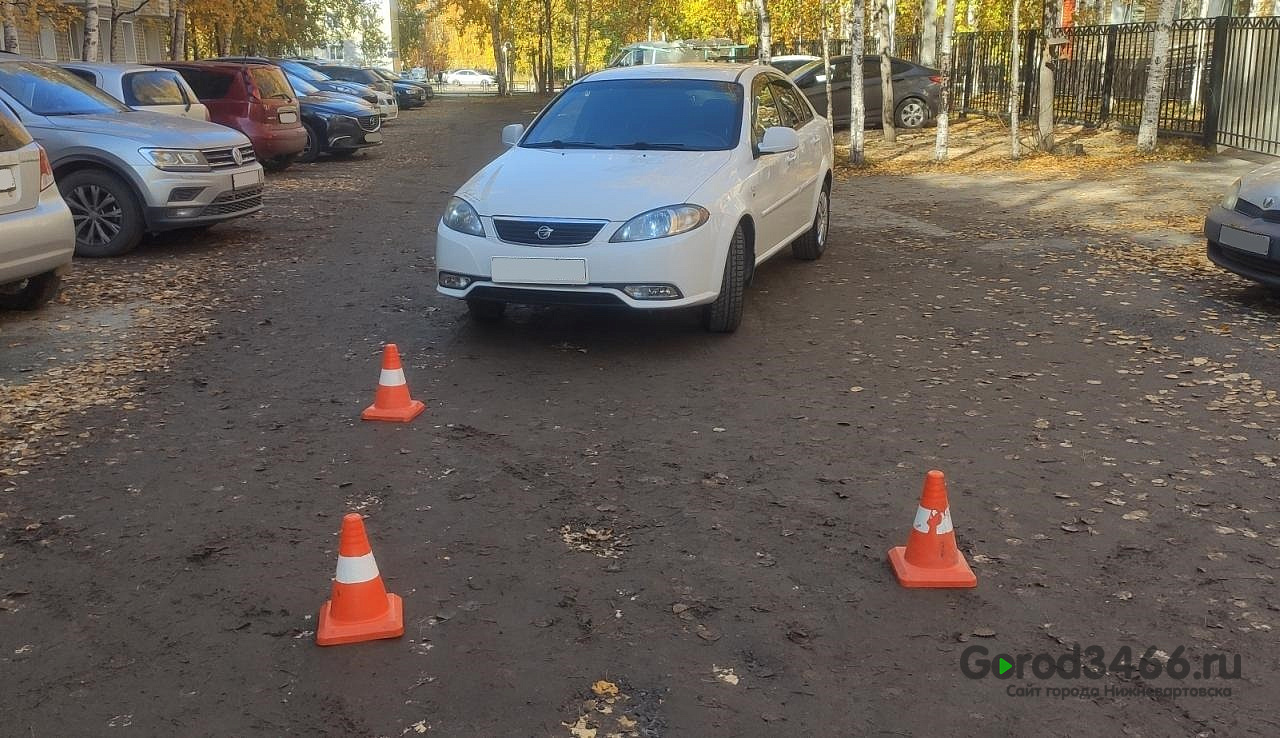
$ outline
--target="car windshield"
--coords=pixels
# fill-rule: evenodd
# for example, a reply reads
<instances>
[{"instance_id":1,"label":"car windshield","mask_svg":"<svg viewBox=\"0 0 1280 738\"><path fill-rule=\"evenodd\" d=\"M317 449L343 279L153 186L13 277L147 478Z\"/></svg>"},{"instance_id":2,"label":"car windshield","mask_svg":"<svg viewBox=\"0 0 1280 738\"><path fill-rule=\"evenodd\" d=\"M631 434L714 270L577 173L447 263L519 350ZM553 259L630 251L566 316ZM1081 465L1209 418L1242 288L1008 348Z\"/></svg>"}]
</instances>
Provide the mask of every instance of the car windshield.
<instances>
[{"instance_id":1,"label":"car windshield","mask_svg":"<svg viewBox=\"0 0 1280 738\"><path fill-rule=\"evenodd\" d=\"M0 63L0 88L33 114L45 116L108 114L128 111L126 106L87 82L59 68L40 63L20 61Z\"/></svg>"},{"instance_id":2,"label":"car windshield","mask_svg":"<svg viewBox=\"0 0 1280 738\"><path fill-rule=\"evenodd\" d=\"M292 61L283 60L278 63L288 74L309 82L321 82L330 80L331 77L307 65Z\"/></svg>"},{"instance_id":3,"label":"car windshield","mask_svg":"<svg viewBox=\"0 0 1280 738\"><path fill-rule=\"evenodd\" d=\"M319 88L291 73L287 73L286 75L289 82L298 95L313 95L321 91Z\"/></svg>"},{"instance_id":4,"label":"car windshield","mask_svg":"<svg viewBox=\"0 0 1280 738\"><path fill-rule=\"evenodd\" d=\"M388 70L377 68L372 68L373 72L382 78L389 81L401 81L401 78L393 74Z\"/></svg>"},{"instance_id":5,"label":"car windshield","mask_svg":"<svg viewBox=\"0 0 1280 738\"><path fill-rule=\"evenodd\" d=\"M377 83L381 82L381 78L375 73L365 69L344 67L336 67L331 70L342 79L364 83Z\"/></svg>"},{"instance_id":6,"label":"car windshield","mask_svg":"<svg viewBox=\"0 0 1280 738\"><path fill-rule=\"evenodd\" d=\"M741 86L733 82L675 79L622 79L580 82L564 91L535 122L521 144L524 148L667 150L706 151L733 149L739 141L743 94Z\"/></svg>"},{"instance_id":7,"label":"car windshield","mask_svg":"<svg viewBox=\"0 0 1280 738\"><path fill-rule=\"evenodd\" d=\"M273 66L257 66L249 68L251 76L260 96L264 99L279 99L292 100L293 92L281 69Z\"/></svg>"}]
</instances>

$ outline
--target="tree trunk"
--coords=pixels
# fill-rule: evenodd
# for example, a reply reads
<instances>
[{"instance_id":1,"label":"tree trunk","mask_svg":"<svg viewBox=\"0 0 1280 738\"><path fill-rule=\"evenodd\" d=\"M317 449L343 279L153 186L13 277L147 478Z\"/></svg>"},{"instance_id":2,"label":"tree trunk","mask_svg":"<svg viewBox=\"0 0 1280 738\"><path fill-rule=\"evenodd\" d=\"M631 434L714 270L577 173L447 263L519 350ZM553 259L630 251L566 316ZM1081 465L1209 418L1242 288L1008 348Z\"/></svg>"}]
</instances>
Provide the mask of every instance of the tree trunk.
<instances>
[{"instance_id":1,"label":"tree trunk","mask_svg":"<svg viewBox=\"0 0 1280 738\"><path fill-rule=\"evenodd\" d=\"M830 34L828 25L830 4L830 0L822 0L820 7L821 26L820 31L825 81L826 103L826 118L829 130L834 130L832 88L830 60Z\"/></svg>"},{"instance_id":2,"label":"tree trunk","mask_svg":"<svg viewBox=\"0 0 1280 738\"><path fill-rule=\"evenodd\" d=\"M15 9L12 0L0 0L3 5L1 9L3 16L3 42L0 46L0 49L17 54L20 52L17 26L15 18Z\"/></svg>"},{"instance_id":3,"label":"tree trunk","mask_svg":"<svg viewBox=\"0 0 1280 738\"><path fill-rule=\"evenodd\" d=\"M757 20L758 42L758 59L763 63L769 63L772 54L771 49L772 44L771 23L767 0L753 0Z\"/></svg>"},{"instance_id":4,"label":"tree trunk","mask_svg":"<svg viewBox=\"0 0 1280 738\"><path fill-rule=\"evenodd\" d=\"M937 33L937 18L938 4L937 0L922 0L922 21L919 55L919 63L924 66L932 68L936 66L938 48Z\"/></svg>"},{"instance_id":5,"label":"tree trunk","mask_svg":"<svg viewBox=\"0 0 1280 738\"><path fill-rule=\"evenodd\" d=\"M174 61L182 60L185 56L186 44L186 22L185 11L181 0L175 0L172 5L173 14L171 27L170 50L170 59Z\"/></svg>"},{"instance_id":6,"label":"tree trunk","mask_svg":"<svg viewBox=\"0 0 1280 738\"><path fill-rule=\"evenodd\" d=\"M552 0L543 0L543 12L545 39L545 59L546 69L544 76L546 87L545 92L549 93L554 92L555 83L554 46L552 11Z\"/></svg>"},{"instance_id":7,"label":"tree trunk","mask_svg":"<svg viewBox=\"0 0 1280 738\"><path fill-rule=\"evenodd\" d=\"M967 0L966 5L966 26L967 30L972 32L977 30L977 10L980 0Z\"/></svg>"},{"instance_id":8,"label":"tree trunk","mask_svg":"<svg viewBox=\"0 0 1280 738\"><path fill-rule=\"evenodd\" d=\"M506 78L509 71L506 67L502 33L501 20L502 2L498 0L490 7L490 30L492 49L494 56L496 71L497 94L502 97L509 93L510 80Z\"/></svg>"},{"instance_id":9,"label":"tree trunk","mask_svg":"<svg viewBox=\"0 0 1280 738\"><path fill-rule=\"evenodd\" d=\"M877 0L876 17L880 64L881 91L882 103L881 113L884 138L889 143L896 143L895 104L892 83L892 69L890 55L891 24L890 19L892 8L889 0Z\"/></svg>"},{"instance_id":10,"label":"tree trunk","mask_svg":"<svg viewBox=\"0 0 1280 738\"><path fill-rule=\"evenodd\" d=\"M1150 152L1155 150L1157 143L1160 106L1164 85L1168 70L1170 52L1172 24L1178 0L1160 0L1156 25L1152 40L1152 49L1137 139L1138 151Z\"/></svg>"},{"instance_id":11,"label":"tree trunk","mask_svg":"<svg viewBox=\"0 0 1280 738\"><path fill-rule=\"evenodd\" d=\"M946 0L944 14L940 66L941 75L939 104L940 110L937 120L937 129L935 147L935 161L940 163L946 160L948 153L949 113L951 78L953 71L953 42L956 8L956 0Z\"/></svg>"},{"instance_id":12,"label":"tree trunk","mask_svg":"<svg viewBox=\"0 0 1280 738\"><path fill-rule=\"evenodd\" d=\"M865 159L864 145L865 137L865 97L863 67L863 60L865 53L865 34L864 30L865 0L850 0L850 34L851 70L850 91L851 95L850 116L850 162L856 165L862 164Z\"/></svg>"},{"instance_id":13,"label":"tree trunk","mask_svg":"<svg viewBox=\"0 0 1280 738\"><path fill-rule=\"evenodd\" d=\"M84 12L84 33L82 43L82 59L87 62L93 62L98 60L99 40L98 26L99 22L97 0L86 0Z\"/></svg>"},{"instance_id":14,"label":"tree trunk","mask_svg":"<svg viewBox=\"0 0 1280 738\"><path fill-rule=\"evenodd\" d=\"M573 58L573 78L581 77L581 64L582 60L580 39L581 27L580 0L573 0L572 16L571 23L571 39Z\"/></svg>"},{"instance_id":15,"label":"tree trunk","mask_svg":"<svg viewBox=\"0 0 1280 738\"><path fill-rule=\"evenodd\" d=\"M583 46L584 63L588 65L591 64L591 50L592 32L594 9L594 0L587 0Z\"/></svg>"},{"instance_id":16,"label":"tree trunk","mask_svg":"<svg viewBox=\"0 0 1280 738\"><path fill-rule=\"evenodd\" d=\"M1010 30L1011 28L1011 57L1009 109L1010 113L1011 147L1011 157L1015 160L1020 157L1020 129L1021 87L1020 75L1021 67L1021 57L1019 5L1016 1L1012 4Z\"/></svg>"},{"instance_id":17,"label":"tree trunk","mask_svg":"<svg viewBox=\"0 0 1280 738\"><path fill-rule=\"evenodd\" d=\"M1058 38L1060 4L1056 0L1044 0L1042 16L1042 42L1041 65L1039 70L1038 129L1037 149L1050 154L1055 149L1054 122L1055 80L1053 68L1053 62L1057 55L1059 46L1054 43Z\"/></svg>"},{"instance_id":18,"label":"tree trunk","mask_svg":"<svg viewBox=\"0 0 1280 738\"><path fill-rule=\"evenodd\" d=\"M113 62L115 58L115 46L117 34L116 29L116 21L119 16L119 0L111 0L110 7L110 13L109 34L105 59L109 63Z\"/></svg>"}]
</instances>

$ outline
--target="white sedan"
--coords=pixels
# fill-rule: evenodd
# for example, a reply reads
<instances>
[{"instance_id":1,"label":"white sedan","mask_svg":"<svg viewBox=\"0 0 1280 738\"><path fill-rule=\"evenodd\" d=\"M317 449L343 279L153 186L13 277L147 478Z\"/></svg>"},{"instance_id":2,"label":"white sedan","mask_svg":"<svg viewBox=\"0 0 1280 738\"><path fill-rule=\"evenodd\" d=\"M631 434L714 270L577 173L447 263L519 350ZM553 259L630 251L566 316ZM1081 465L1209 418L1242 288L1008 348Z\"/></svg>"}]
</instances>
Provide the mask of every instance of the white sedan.
<instances>
[{"instance_id":1,"label":"white sedan","mask_svg":"<svg viewBox=\"0 0 1280 738\"><path fill-rule=\"evenodd\" d=\"M445 74L443 81L447 84L460 85L482 85L486 86L495 84L495 77L470 69L453 70Z\"/></svg>"},{"instance_id":2,"label":"white sedan","mask_svg":"<svg viewBox=\"0 0 1280 738\"><path fill-rule=\"evenodd\" d=\"M733 332L742 319L744 291L758 265L789 246L795 258L817 260L826 248L833 153L831 131L789 79L771 67L758 65L693 64L613 68L588 76L565 90L525 128L518 124L505 127L502 138L511 148L463 184L448 204L437 231L438 291L467 301L471 314L480 319L499 319L508 303L604 305L649 309L702 306L704 326L715 332Z\"/></svg>"}]
</instances>

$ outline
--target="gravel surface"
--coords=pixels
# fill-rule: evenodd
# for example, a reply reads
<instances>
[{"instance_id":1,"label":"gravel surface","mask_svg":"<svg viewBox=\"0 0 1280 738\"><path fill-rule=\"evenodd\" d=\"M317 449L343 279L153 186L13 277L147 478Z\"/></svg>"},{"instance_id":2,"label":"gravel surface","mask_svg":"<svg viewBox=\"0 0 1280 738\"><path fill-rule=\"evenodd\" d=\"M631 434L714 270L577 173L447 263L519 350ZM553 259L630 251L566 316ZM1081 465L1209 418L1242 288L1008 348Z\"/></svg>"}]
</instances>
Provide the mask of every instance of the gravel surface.
<instances>
[{"instance_id":1,"label":"gravel surface","mask_svg":"<svg viewBox=\"0 0 1280 738\"><path fill-rule=\"evenodd\" d=\"M530 118L539 100L442 100L389 126L386 147L347 163L321 161L272 178L268 213L194 238L170 238L122 260L80 263L64 302L36 315L0 317L2 423L8 474L0 482L0 732L12 735L630 736L1079 735L1276 735L1277 598L1280 304L1263 290L1207 266L1193 231L1195 216L1248 163L1224 159L1162 164L1070 181L1021 174L847 175L837 184L829 252L816 264L779 258L759 270L737 335L707 336L693 314L639 315L565 308L516 308L502 325L478 325L433 290L433 226L450 192L499 150L499 125ZM315 612L327 596L342 513L363 512L386 585L405 599L404 638L325 650L314 645ZM1110 673L1099 679L968 679L959 668L964 650L1061 656L1075 645L1166 655L1240 654L1241 679L1179 680ZM959 543L980 579L975 591L909 591L896 585L884 553L905 541L926 470L945 470ZM386 340L399 344L412 392L429 410L411 425L362 423ZM1231 696L1046 696L1046 688L1127 689L1146 686L1231 688ZM96 366L113 379L76 384ZM1009 696L1008 687L1041 687L1040 695Z\"/></svg>"}]
</instances>

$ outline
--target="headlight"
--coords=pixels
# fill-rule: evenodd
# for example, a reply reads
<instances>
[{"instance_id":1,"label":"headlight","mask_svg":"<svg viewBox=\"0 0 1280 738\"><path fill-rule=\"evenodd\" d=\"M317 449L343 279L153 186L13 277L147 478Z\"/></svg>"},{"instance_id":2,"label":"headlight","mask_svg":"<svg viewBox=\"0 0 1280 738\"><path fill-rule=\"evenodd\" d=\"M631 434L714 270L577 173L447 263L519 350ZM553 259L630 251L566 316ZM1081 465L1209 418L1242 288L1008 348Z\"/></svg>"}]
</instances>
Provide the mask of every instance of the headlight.
<instances>
[{"instance_id":1,"label":"headlight","mask_svg":"<svg viewBox=\"0 0 1280 738\"><path fill-rule=\"evenodd\" d=\"M611 242L628 242L649 240L676 235L693 230L705 223L709 217L709 213L702 207L685 204L656 209L637 216L626 223L612 236Z\"/></svg>"},{"instance_id":2,"label":"headlight","mask_svg":"<svg viewBox=\"0 0 1280 738\"><path fill-rule=\"evenodd\" d=\"M209 171L210 167L203 153L197 150L163 149L143 149L139 152L151 161L156 168L166 171Z\"/></svg>"},{"instance_id":3,"label":"headlight","mask_svg":"<svg viewBox=\"0 0 1280 738\"><path fill-rule=\"evenodd\" d=\"M1225 209L1230 210L1234 210L1238 202L1239 194L1242 184L1242 179L1237 179L1226 192L1221 202L1221 206Z\"/></svg>"},{"instance_id":4,"label":"headlight","mask_svg":"<svg viewBox=\"0 0 1280 738\"><path fill-rule=\"evenodd\" d=\"M460 198L454 197L449 201L442 218L442 223L449 228L456 231L482 237L485 235L482 223L474 208L468 203Z\"/></svg>"}]
</instances>

